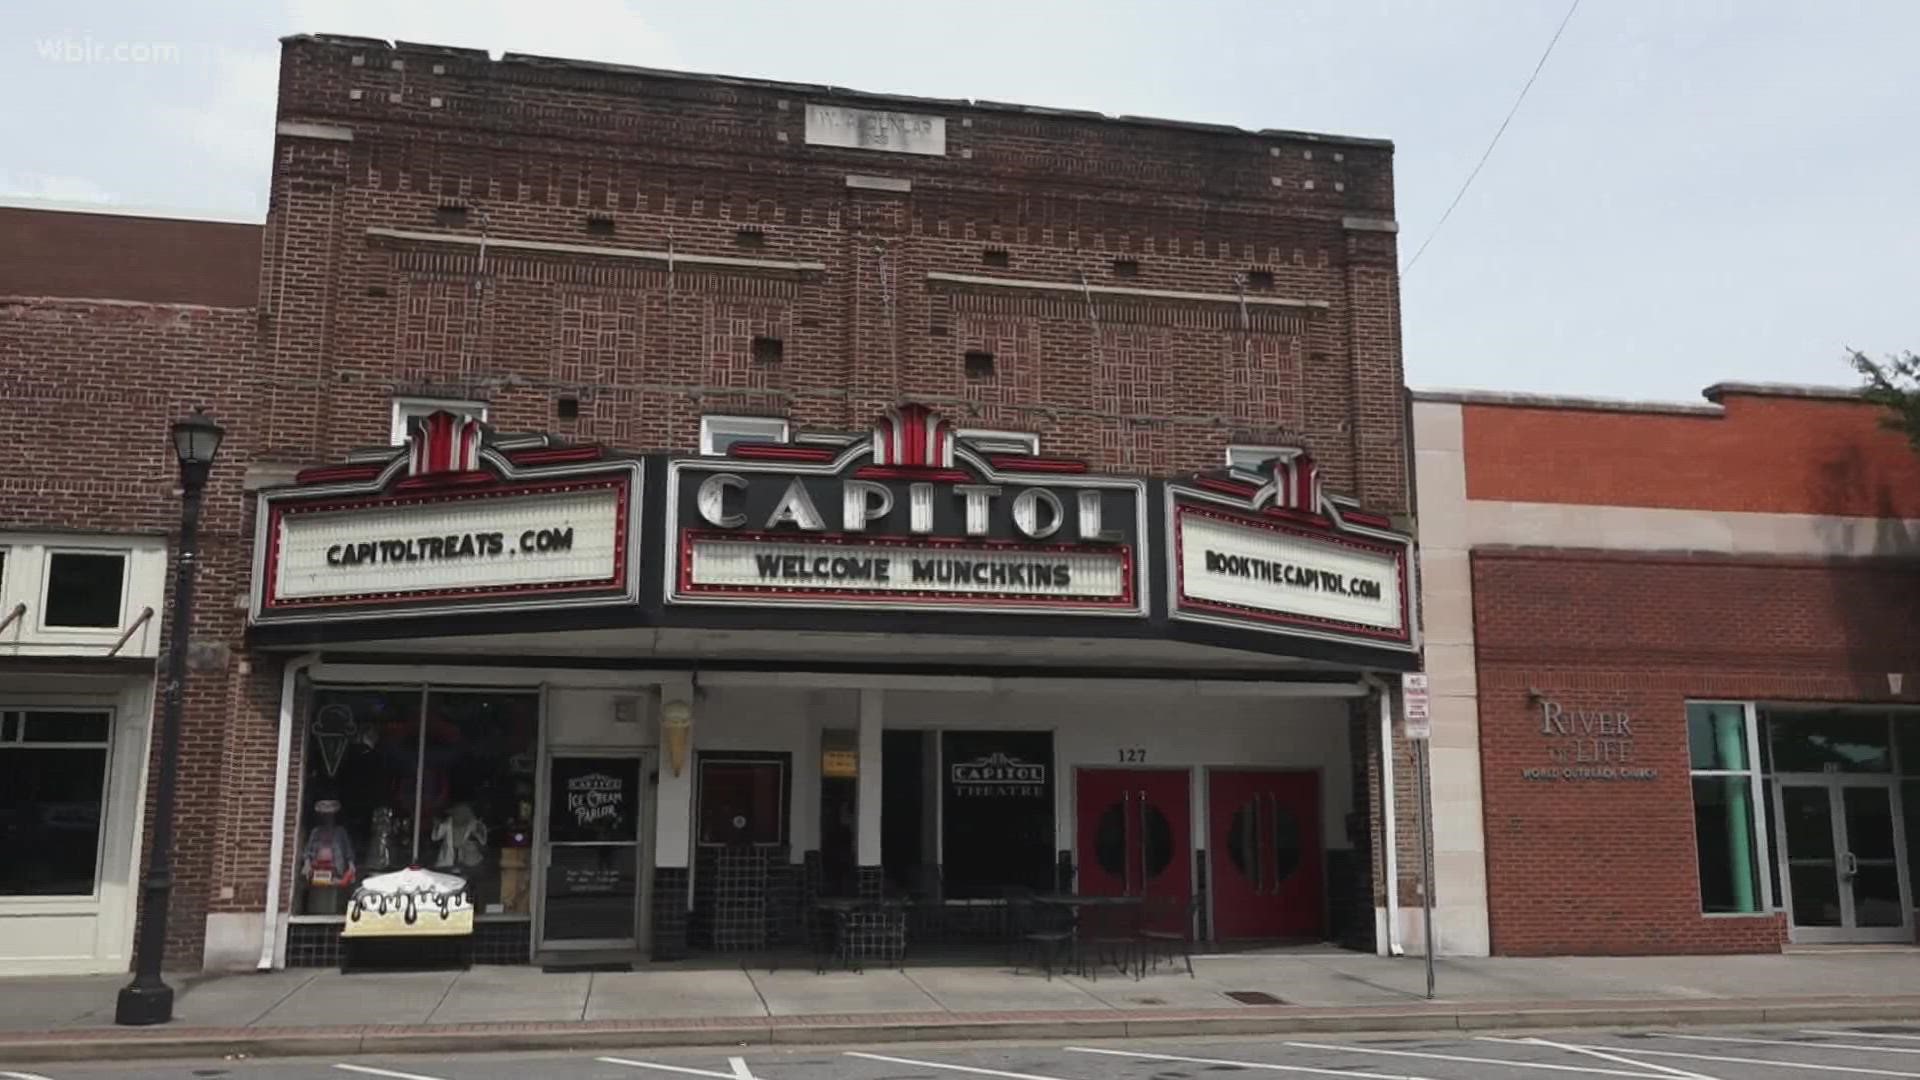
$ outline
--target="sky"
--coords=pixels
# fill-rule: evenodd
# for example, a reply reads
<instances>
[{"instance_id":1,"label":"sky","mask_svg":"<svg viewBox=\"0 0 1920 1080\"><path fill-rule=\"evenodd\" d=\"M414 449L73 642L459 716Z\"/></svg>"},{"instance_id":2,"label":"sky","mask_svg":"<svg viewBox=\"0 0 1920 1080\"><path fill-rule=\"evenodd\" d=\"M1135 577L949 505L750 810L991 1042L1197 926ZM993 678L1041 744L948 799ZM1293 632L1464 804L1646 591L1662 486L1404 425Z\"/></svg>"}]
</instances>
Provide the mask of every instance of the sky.
<instances>
[{"instance_id":1,"label":"sky","mask_svg":"<svg viewBox=\"0 0 1920 1080\"><path fill-rule=\"evenodd\" d=\"M117 205L259 221L265 214L279 36L301 32L337 33L847 86L871 91L1000 101L1394 139L1402 266L1431 235L1431 247L1402 280L1405 362L1410 385L1689 401L1713 381L1852 384L1844 352L1920 349L1920 5L1906 0L1583 0L1517 115L1442 230L1433 232L1568 11L1568 0L707 0L173 0L7 0L0 20L0 200Z\"/></svg>"}]
</instances>

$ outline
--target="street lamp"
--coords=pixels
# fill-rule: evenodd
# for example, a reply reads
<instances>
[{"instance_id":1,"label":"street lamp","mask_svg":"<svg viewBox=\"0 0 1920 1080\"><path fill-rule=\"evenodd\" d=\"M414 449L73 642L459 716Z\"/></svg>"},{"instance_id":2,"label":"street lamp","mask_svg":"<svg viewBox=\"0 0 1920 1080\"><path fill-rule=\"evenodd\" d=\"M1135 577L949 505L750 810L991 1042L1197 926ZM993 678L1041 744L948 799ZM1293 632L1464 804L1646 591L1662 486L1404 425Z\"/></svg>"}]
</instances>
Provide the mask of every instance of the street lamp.
<instances>
[{"instance_id":1,"label":"street lamp","mask_svg":"<svg viewBox=\"0 0 1920 1080\"><path fill-rule=\"evenodd\" d=\"M134 979L118 994L115 1020L120 1025L149 1025L167 1022L172 1018L173 991L161 978L171 888L176 776L178 769L181 712L197 553L197 533L203 490L225 431L196 406L193 415L173 423L170 435L180 471L182 490L182 519L173 593L172 623L169 635L163 698L162 745L151 852L143 885Z\"/></svg>"}]
</instances>

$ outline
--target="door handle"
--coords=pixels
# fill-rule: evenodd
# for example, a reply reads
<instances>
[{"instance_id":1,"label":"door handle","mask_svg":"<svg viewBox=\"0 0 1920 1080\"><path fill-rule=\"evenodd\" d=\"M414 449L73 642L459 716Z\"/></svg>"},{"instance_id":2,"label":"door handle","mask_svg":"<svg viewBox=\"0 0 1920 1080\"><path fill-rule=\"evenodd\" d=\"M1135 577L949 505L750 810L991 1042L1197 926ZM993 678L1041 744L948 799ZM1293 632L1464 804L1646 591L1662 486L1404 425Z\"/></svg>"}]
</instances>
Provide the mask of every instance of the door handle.
<instances>
[{"instance_id":1,"label":"door handle","mask_svg":"<svg viewBox=\"0 0 1920 1080\"><path fill-rule=\"evenodd\" d=\"M1140 792L1140 833L1136 845L1140 850L1140 891L1134 896L1146 896L1146 792Z\"/></svg>"},{"instance_id":2,"label":"door handle","mask_svg":"<svg viewBox=\"0 0 1920 1080\"><path fill-rule=\"evenodd\" d=\"M1254 879L1254 896L1265 896L1267 892L1267 876L1260 873L1260 796L1254 796L1254 811L1252 821L1248 822L1248 840L1246 850L1250 856L1246 862L1246 875Z\"/></svg>"},{"instance_id":3,"label":"door handle","mask_svg":"<svg viewBox=\"0 0 1920 1080\"><path fill-rule=\"evenodd\" d=\"M1843 864L1842 869L1843 875L1849 878L1856 877L1859 872L1859 864L1856 856L1853 852L1849 851L1843 854Z\"/></svg>"},{"instance_id":4,"label":"door handle","mask_svg":"<svg viewBox=\"0 0 1920 1080\"><path fill-rule=\"evenodd\" d=\"M1274 842L1277 836L1277 811L1275 805L1275 797L1270 793L1264 793L1262 799L1265 809L1261 816L1263 831L1263 855L1270 856L1263 860L1262 869L1265 890L1268 895L1278 895L1278 864L1277 855L1274 851Z\"/></svg>"},{"instance_id":5,"label":"door handle","mask_svg":"<svg viewBox=\"0 0 1920 1080\"><path fill-rule=\"evenodd\" d=\"M1123 790L1122 841L1122 895L1128 894L1131 889L1131 877L1132 869L1130 844L1126 841L1132 827L1132 792Z\"/></svg>"}]
</instances>

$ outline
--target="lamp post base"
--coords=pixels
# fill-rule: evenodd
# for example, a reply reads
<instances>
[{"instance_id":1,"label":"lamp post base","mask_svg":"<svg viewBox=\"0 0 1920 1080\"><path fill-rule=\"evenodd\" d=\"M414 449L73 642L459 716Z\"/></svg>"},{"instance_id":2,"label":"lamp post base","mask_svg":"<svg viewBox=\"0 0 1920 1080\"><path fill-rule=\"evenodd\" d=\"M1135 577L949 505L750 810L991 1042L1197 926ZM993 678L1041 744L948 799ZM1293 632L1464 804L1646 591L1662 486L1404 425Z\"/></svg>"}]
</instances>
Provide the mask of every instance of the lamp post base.
<instances>
[{"instance_id":1,"label":"lamp post base","mask_svg":"<svg viewBox=\"0 0 1920 1080\"><path fill-rule=\"evenodd\" d=\"M147 1026L166 1023L172 1019L174 996L174 990L163 982L156 981L153 985L143 985L137 980L119 990L114 1021L119 1025L132 1026Z\"/></svg>"}]
</instances>

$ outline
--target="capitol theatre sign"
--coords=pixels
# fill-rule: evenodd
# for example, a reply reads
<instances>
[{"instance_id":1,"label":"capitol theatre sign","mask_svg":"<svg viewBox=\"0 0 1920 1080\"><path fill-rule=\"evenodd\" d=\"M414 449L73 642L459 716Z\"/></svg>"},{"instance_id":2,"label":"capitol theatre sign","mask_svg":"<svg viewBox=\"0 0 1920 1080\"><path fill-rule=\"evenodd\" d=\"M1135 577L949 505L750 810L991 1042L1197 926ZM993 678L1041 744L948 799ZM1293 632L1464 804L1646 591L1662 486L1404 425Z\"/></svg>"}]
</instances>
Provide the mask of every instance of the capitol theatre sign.
<instances>
[{"instance_id":1,"label":"capitol theatre sign","mask_svg":"<svg viewBox=\"0 0 1920 1080\"><path fill-rule=\"evenodd\" d=\"M1089 474L1083 462L988 454L971 447L942 417L925 407L905 405L884 415L870 434L850 439L790 444L735 444L727 458L678 458L668 465L666 598L670 604L729 605L1145 616L1145 481Z\"/></svg>"}]
</instances>

